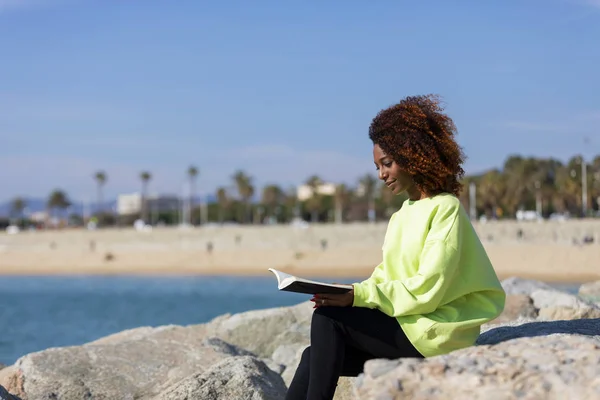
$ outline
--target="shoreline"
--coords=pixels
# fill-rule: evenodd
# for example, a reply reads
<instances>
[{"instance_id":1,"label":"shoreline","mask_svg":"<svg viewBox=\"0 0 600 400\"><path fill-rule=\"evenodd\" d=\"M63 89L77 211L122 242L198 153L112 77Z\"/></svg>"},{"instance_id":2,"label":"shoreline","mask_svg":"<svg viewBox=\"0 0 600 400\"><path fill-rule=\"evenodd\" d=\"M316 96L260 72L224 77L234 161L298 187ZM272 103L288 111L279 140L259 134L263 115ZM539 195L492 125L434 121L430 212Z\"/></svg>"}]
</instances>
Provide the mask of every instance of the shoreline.
<instances>
[{"instance_id":1,"label":"shoreline","mask_svg":"<svg viewBox=\"0 0 600 400\"><path fill-rule=\"evenodd\" d=\"M157 278L208 277L272 278L276 285L276 280L273 274L261 267L251 268L221 268L217 271L213 269L197 269L183 268L164 270L166 269L154 269L134 268L115 270L98 267L83 271L64 268L60 269L44 270L38 268L0 269L0 278L7 277L37 278L52 277L131 277L142 278L146 277ZM581 284L592 281L600 280L600 273L572 273L568 271L552 272L529 272L521 270L508 270L500 271L496 270L499 280L517 276L521 278L542 281L547 283L568 284ZM326 281L334 278L349 280L353 279L357 282L367 278L374 269L365 267L349 269L338 268L327 270L320 268L281 268L280 271L306 278L322 279Z\"/></svg>"},{"instance_id":2,"label":"shoreline","mask_svg":"<svg viewBox=\"0 0 600 400\"><path fill-rule=\"evenodd\" d=\"M267 268L273 268L301 277L324 279L346 278L359 280L366 279L381 261L386 224L313 225L305 229L283 226L256 226L180 229L161 228L146 232L138 232L132 229L106 229L95 231L58 231L26 232L15 235L0 235L0 276L242 276L273 276ZM558 283L578 283L600 280L600 220L559 223L518 223L509 221L474 225L499 278L504 279L512 276ZM591 244L578 244L581 237L595 238Z\"/></svg>"}]
</instances>

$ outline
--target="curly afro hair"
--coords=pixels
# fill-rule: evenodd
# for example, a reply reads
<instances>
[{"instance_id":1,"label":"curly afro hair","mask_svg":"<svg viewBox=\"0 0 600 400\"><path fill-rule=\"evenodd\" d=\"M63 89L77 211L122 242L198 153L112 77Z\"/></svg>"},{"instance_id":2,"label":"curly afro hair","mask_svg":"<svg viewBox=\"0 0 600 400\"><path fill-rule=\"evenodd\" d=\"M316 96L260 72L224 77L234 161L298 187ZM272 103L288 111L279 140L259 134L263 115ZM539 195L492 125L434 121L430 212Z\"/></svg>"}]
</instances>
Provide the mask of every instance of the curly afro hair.
<instances>
[{"instance_id":1,"label":"curly afro hair","mask_svg":"<svg viewBox=\"0 0 600 400\"><path fill-rule=\"evenodd\" d=\"M459 180L465 175L462 166L465 159L462 149L455 140L456 128L451 118L444 113L438 96L434 95L410 96L396 104L379 112L372 122L369 129L369 138L396 162L399 166L410 174L418 188L429 195L435 195L441 193L449 193L459 196L462 186Z\"/></svg>"}]
</instances>

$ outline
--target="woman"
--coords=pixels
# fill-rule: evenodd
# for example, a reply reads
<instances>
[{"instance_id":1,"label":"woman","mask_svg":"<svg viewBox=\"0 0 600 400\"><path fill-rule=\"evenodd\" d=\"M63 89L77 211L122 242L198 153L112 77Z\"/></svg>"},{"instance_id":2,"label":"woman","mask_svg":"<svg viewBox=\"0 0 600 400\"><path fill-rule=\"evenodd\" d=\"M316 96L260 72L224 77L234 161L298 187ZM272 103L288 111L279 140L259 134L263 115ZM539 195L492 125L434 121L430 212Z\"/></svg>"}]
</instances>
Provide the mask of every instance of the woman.
<instances>
[{"instance_id":1,"label":"woman","mask_svg":"<svg viewBox=\"0 0 600 400\"><path fill-rule=\"evenodd\" d=\"M394 194L407 193L408 198L400 209L390 219L383 246L383 260L366 281L353 284L353 290L343 295L315 295L312 300L317 308L313 315L311 329L311 346L305 350L287 394L286 399L332 399L340 376L355 376L362 372L365 361L375 358L429 357L443 354L473 345L479 334L481 325L497 317L504 309L505 295L489 259L457 196L461 190L460 178L465 174L461 166L465 157L455 139L456 129L451 119L444 113L436 96L407 97L399 103L380 112L373 120L369 130L375 164L380 178Z\"/></svg>"}]
</instances>

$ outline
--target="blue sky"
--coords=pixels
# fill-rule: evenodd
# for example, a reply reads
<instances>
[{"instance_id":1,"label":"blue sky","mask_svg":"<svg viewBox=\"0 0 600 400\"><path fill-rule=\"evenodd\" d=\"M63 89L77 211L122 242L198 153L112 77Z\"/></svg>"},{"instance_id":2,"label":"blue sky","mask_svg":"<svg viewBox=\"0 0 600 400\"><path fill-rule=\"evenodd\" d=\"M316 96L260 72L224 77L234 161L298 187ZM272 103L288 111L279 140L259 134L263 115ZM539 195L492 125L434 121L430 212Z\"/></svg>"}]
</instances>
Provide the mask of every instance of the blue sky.
<instances>
[{"instance_id":1,"label":"blue sky","mask_svg":"<svg viewBox=\"0 0 600 400\"><path fill-rule=\"evenodd\" d=\"M256 185L275 182L287 187L301 182L314 173L329 181L353 183L361 174L374 171L367 129L375 113L409 94L440 93L459 129L459 140L468 155L468 174L499 166L510 153L566 159L577 152L589 157L600 153L600 0L406 1L170 1L0 0L0 201L19 195L45 197L53 188L63 188L75 199L84 200L95 196L94 172L101 168L109 174L106 197L139 190L139 171L148 170L154 175L150 192L179 193L189 164L200 167L200 190L213 192L218 185L229 184L232 173L239 168L254 176Z\"/></svg>"}]
</instances>

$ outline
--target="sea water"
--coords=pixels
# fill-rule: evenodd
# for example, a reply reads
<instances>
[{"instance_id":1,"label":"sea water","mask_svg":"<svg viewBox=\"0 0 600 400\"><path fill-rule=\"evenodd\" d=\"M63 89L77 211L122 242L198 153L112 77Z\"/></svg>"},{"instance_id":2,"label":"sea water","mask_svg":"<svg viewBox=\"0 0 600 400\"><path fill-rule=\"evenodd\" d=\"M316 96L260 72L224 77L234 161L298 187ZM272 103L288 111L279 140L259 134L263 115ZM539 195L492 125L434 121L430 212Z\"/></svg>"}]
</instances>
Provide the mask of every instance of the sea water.
<instances>
[{"instance_id":1,"label":"sea water","mask_svg":"<svg viewBox=\"0 0 600 400\"><path fill-rule=\"evenodd\" d=\"M185 325L204 323L221 314L292 305L307 300L310 296L277 291L275 277L162 277L92 277L71 276L67 277L0 277L0 319L2 326L0 337L0 363L10 365L23 355L52 347L78 345L128 329L146 326L154 327L168 324ZM350 283L359 279L336 279L316 278L323 281ZM559 288L572 292L577 291L578 285L568 285Z\"/></svg>"}]
</instances>

